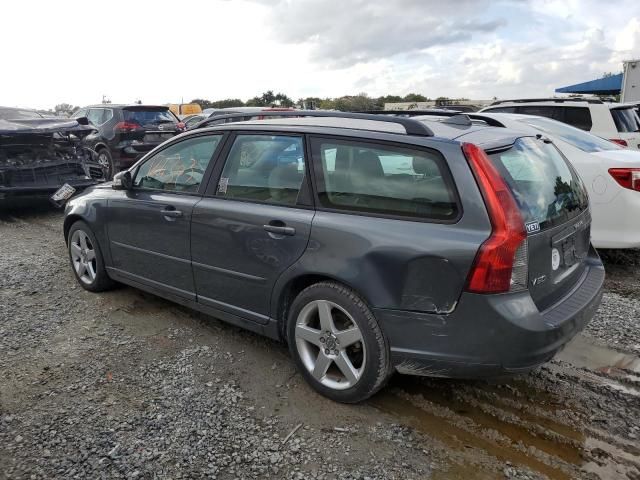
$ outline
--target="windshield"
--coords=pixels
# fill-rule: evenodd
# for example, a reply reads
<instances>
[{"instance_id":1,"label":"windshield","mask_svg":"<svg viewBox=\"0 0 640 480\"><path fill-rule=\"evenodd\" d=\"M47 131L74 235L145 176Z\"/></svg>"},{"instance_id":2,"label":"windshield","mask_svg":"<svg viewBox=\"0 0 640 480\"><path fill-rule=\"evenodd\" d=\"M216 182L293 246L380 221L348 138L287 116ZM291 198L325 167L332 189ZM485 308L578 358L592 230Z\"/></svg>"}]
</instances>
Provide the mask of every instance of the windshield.
<instances>
[{"instance_id":1,"label":"windshield","mask_svg":"<svg viewBox=\"0 0 640 480\"><path fill-rule=\"evenodd\" d=\"M131 109L123 110L124 120L130 122L138 124L142 126L149 125L155 125L163 123L177 123L176 117L166 108L164 109L147 109Z\"/></svg>"},{"instance_id":2,"label":"windshield","mask_svg":"<svg viewBox=\"0 0 640 480\"><path fill-rule=\"evenodd\" d=\"M611 111L614 121L619 132L636 132L640 131L640 119L637 115L634 108L621 108L617 109L612 109Z\"/></svg>"},{"instance_id":3,"label":"windshield","mask_svg":"<svg viewBox=\"0 0 640 480\"><path fill-rule=\"evenodd\" d=\"M622 148L611 142L569 125L560 122L545 118L537 118L533 117L520 119L519 121L537 128L547 133L555 136L581 150L588 152L595 152L620 149Z\"/></svg>"},{"instance_id":4,"label":"windshield","mask_svg":"<svg viewBox=\"0 0 640 480\"><path fill-rule=\"evenodd\" d=\"M0 119L7 120L13 120L34 119L43 118L43 116L34 111L24 110L9 108L0 108Z\"/></svg>"},{"instance_id":5,"label":"windshield","mask_svg":"<svg viewBox=\"0 0 640 480\"><path fill-rule=\"evenodd\" d=\"M528 137L518 139L509 149L493 152L487 152L509 186L518 204L526 224L535 223L539 224L541 230L563 223L579 214L588 207L588 199L586 191L580 179L553 144Z\"/></svg>"}]
</instances>

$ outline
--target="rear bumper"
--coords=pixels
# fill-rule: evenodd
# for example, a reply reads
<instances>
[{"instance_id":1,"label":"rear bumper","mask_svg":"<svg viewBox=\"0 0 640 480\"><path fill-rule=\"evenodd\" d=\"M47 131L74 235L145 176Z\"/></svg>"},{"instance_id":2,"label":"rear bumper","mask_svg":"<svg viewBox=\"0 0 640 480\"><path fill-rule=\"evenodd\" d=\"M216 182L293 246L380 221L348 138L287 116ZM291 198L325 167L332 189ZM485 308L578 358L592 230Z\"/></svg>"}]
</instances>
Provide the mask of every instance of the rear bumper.
<instances>
[{"instance_id":1,"label":"rear bumper","mask_svg":"<svg viewBox=\"0 0 640 480\"><path fill-rule=\"evenodd\" d=\"M407 374L459 378L489 377L528 371L549 360L591 320L601 302L604 277L604 269L596 253L592 250L584 273L574 289L554 305L542 312L537 309L528 292L498 295L463 294L454 312L446 315L426 314L404 311L378 309L374 312L390 342L392 362L397 371Z\"/></svg>"}]
</instances>

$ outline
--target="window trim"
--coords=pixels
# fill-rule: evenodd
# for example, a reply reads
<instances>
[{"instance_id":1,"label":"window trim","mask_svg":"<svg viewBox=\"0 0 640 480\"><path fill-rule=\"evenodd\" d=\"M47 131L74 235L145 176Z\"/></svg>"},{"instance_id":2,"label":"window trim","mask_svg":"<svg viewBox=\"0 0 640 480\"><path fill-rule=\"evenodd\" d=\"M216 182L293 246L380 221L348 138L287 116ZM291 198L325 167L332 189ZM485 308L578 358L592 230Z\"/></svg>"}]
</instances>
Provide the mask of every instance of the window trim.
<instances>
[{"instance_id":1,"label":"window trim","mask_svg":"<svg viewBox=\"0 0 640 480\"><path fill-rule=\"evenodd\" d=\"M305 133L282 131L254 130L234 130L229 132L229 135L223 151L221 151L215 168L210 177L203 196L207 198L248 203L274 206L288 208L314 209L313 201L309 202L313 197L311 193L310 176L310 153ZM244 135L255 135L272 136L295 137L301 138L305 157L305 174L299 190L297 200L295 204L285 204L251 199L227 197L217 195L218 184L232 148L237 137Z\"/></svg>"},{"instance_id":2,"label":"window trim","mask_svg":"<svg viewBox=\"0 0 640 480\"><path fill-rule=\"evenodd\" d=\"M161 146L162 148L152 150L148 155L142 158L128 170L132 173L132 184L135 180L141 166L153 159L156 155L169 148L177 144L197 138L211 136L221 136L220 140L214 151L207 167L203 175L203 178L196 192L189 192L168 190L134 186L132 188L132 192L159 192L167 194L189 195L202 197L210 181L212 171L219 160L222 151L228 138L228 132L222 131L217 131L213 132L198 132L198 134L180 138L177 140L171 140Z\"/></svg>"},{"instance_id":3,"label":"window trim","mask_svg":"<svg viewBox=\"0 0 640 480\"><path fill-rule=\"evenodd\" d=\"M462 202L457 187L445 156L442 152L435 148L419 145L365 138L360 137L315 134L307 136L310 153L310 162L313 172L313 197L317 211L388 219L433 224L456 224L462 219L464 211ZM322 178L322 184L324 184L322 161L316 162L316 157L313 153L313 142L324 140L338 143L347 142L374 145L379 145L384 148L396 148L421 151L437 155L437 162L445 184L450 190L457 208L457 215L449 219L442 219L366 211L327 207L322 205L318 193L319 178Z\"/></svg>"}]
</instances>

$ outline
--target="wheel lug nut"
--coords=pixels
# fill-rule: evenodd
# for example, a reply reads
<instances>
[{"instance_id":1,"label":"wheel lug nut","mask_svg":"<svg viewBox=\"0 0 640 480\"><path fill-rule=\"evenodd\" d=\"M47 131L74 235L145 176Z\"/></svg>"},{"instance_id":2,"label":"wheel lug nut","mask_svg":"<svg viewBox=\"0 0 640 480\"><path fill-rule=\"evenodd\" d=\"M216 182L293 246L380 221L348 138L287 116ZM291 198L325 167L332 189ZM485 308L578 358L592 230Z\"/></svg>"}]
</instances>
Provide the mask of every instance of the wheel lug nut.
<instances>
[{"instance_id":1,"label":"wheel lug nut","mask_svg":"<svg viewBox=\"0 0 640 480\"><path fill-rule=\"evenodd\" d=\"M325 349L325 354L328 355L330 354L330 350L329 349Z\"/></svg>"},{"instance_id":2,"label":"wheel lug nut","mask_svg":"<svg viewBox=\"0 0 640 480\"><path fill-rule=\"evenodd\" d=\"M324 337L320 337L320 341L321 343L325 343L325 339Z\"/></svg>"}]
</instances>

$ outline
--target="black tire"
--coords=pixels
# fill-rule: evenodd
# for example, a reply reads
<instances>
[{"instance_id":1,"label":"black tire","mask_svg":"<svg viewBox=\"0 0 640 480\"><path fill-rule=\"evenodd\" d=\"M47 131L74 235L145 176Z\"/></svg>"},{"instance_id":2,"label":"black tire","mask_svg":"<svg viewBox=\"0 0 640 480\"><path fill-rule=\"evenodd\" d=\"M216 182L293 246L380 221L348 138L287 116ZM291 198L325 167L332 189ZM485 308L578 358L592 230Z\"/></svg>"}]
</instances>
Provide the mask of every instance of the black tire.
<instances>
[{"instance_id":1,"label":"black tire","mask_svg":"<svg viewBox=\"0 0 640 480\"><path fill-rule=\"evenodd\" d=\"M290 352L298 369L307 382L319 393L335 401L346 403L356 403L365 400L374 394L384 386L393 372L390 361L390 356L388 343L373 314L363 299L354 291L339 283L326 281L312 285L303 290L292 303L288 313L287 335ZM359 379L351 386L345 389L339 389L328 387L316 378L305 364L298 349L298 341L295 334L298 320L304 317L303 309L314 303L323 301L332 303L351 317L349 321L357 326L360 331L363 345L361 356L365 359L361 366L361 373ZM330 369L339 366L331 364ZM325 337L320 341L329 342Z\"/></svg>"},{"instance_id":2,"label":"black tire","mask_svg":"<svg viewBox=\"0 0 640 480\"><path fill-rule=\"evenodd\" d=\"M78 220L69 229L67 240L67 244L70 262L73 272L79 284L85 289L92 292L101 292L112 288L117 284L108 275L105 268L104 258L101 252L97 239L89 226L84 221ZM82 276L78 272L74 258L74 248L79 245L74 241L82 235L86 235L88 241L87 244L95 254L93 260L86 260L91 263L92 270L95 274L92 280L87 268L84 269L86 274Z\"/></svg>"},{"instance_id":3,"label":"black tire","mask_svg":"<svg viewBox=\"0 0 640 480\"><path fill-rule=\"evenodd\" d=\"M109 149L102 147L97 150L97 162L103 167L104 177L106 181L112 180L115 173L115 167L113 159Z\"/></svg>"}]
</instances>

